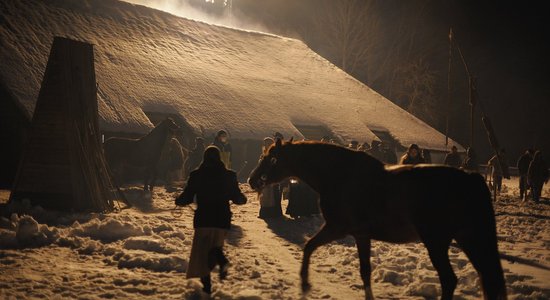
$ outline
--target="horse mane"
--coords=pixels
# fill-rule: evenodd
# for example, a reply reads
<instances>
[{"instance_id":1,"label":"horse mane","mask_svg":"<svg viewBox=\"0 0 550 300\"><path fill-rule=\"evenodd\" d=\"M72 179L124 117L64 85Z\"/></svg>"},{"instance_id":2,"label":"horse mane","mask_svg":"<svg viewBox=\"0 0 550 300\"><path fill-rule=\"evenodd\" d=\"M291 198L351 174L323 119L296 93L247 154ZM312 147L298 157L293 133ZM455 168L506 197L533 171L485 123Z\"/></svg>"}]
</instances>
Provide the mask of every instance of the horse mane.
<instances>
[{"instance_id":1,"label":"horse mane","mask_svg":"<svg viewBox=\"0 0 550 300\"><path fill-rule=\"evenodd\" d=\"M173 122L174 121L170 118L166 118L159 123L149 132L145 135L138 139L138 140L142 140L147 138L151 136L156 134L162 130L167 126L167 123L169 120Z\"/></svg>"}]
</instances>

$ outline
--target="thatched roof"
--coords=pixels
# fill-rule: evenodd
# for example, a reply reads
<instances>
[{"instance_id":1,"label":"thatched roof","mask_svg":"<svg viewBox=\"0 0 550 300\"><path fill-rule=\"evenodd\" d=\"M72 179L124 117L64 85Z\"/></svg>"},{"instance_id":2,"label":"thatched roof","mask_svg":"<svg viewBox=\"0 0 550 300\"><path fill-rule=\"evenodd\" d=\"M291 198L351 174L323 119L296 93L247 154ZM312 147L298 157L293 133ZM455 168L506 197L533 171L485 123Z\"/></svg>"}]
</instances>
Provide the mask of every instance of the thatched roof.
<instances>
[{"instance_id":1,"label":"thatched roof","mask_svg":"<svg viewBox=\"0 0 550 300\"><path fill-rule=\"evenodd\" d=\"M80 0L34 1L5 0L0 3L1 12L0 43L0 79L10 91L14 98L31 113L34 109L50 46L55 35L94 43L101 129L109 131L146 132L153 126L144 112L162 112L179 114L198 135L209 135L221 128L227 129L234 138L259 139L278 131L288 136L302 137L295 125L324 125L343 140L371 140L376 138L370 129L387 130L404 145L416 143L423 147L443 150L445 138L442 134L336 67L312 51L301 41L262 33L250 32L211 25L178 17L156 10L113 0L84 1Z\"/></svg>"}]
</instances>

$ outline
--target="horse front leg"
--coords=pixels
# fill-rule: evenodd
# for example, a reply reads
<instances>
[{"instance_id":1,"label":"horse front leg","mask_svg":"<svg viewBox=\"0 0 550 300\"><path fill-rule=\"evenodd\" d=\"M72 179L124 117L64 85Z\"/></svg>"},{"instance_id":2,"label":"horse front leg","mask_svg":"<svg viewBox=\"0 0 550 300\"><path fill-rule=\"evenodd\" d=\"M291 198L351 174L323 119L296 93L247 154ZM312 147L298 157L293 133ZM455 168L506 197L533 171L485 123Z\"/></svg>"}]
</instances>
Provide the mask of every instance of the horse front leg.
<instances>
[{"instance_id":1,"label":"horse front leg","mask_svg":"<svg viewBox=\"0 0 550 300\"><path fill-rule=\"evenodd\" d=\"M312 238L307 241L304 248L303 257L300 274L302 283L301 285L303 294L309 291L311 287L308 277L309 271L309 266L310 258L313 252L319 247L326 244L331 242L337 239L345 237L345 235L342 231L332 227L328 226L325 224Z\"/></svg>"},{"instance_id":2,"label":"horse front leg","mask_svg":"<svg viewBox=\"0 0 550 300\"><path fill-rule=\"evenodd\" d=\"M151 178L150 179L149 190L151 193L152 194L155 182L156 182L157 176L157 172L156 167L152 172Z\"/></svg>"},{"instance_id":3,"label":"horse front leg","mask_svg":"<svg viewBox=\"0 0 550 300\"><path fill-rule=\"evenodd\" d=\"M360 272L362 280L364 284L365 294L365 299L369 300L374 299L371 286L371 266L370 262L371 246L371 240L367 237L355 236L356 244L358 250L360 265Z\"/></svg>"},{"instance_id":4,"label":"horse front leg","mask_svg":"<svg viewBox=\"0 0 550 300\"><path fill-rule=\"evenodd\" d=\"M147 169L145 173L144 186L144 191L152 191L153 182L155 178L154 177L154 170L150 169Z\"/></svg>"}]
</instances>

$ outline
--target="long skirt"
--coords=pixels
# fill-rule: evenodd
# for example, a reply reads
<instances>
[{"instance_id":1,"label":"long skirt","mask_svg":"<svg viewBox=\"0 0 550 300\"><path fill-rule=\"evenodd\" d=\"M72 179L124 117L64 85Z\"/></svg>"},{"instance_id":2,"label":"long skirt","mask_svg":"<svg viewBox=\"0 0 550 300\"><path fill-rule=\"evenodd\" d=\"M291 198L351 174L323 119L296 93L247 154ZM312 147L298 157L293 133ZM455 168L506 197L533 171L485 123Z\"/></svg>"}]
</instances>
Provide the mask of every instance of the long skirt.
<instances>
[{"instance_id":1,"label":"long skirt","mask_svg":"<svg viewBox=\"0 0 550 300\"><path fill-rule=\"evenodd\" d=\"M265 187L259 196L260 204L260 208L259 217L261 218L282 217L281 201L281 197L280 188L278 184L273 184Z\"/></svg>"},{"instance_id":2,"label":"long skirt","mask_svg":"<svg viewBox=\"0 0 550 300\"><path fill-rule=\"evenodd\" d=\"M223 247L228 230L220 228L195 228L191 252L186 275L187 278L194 278L208 276L212 270L209 264L209 255L212 249Z\"/></svg>"}]
</instances>

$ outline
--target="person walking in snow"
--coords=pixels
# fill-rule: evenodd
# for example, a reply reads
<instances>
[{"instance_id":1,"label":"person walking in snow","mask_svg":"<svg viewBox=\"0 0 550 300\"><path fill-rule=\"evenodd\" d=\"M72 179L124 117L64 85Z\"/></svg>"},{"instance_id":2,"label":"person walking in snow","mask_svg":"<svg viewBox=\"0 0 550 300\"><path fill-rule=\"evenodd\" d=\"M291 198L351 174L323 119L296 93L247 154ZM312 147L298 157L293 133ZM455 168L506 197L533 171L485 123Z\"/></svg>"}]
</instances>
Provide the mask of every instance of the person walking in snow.
<instances>
[{"instance_id":1,"label":"person walking in snow","mask_svg":"<svg viewBox=\"0 0 550 300\"><path fill-rule=\"evenodd\" d=\"M226 131L224 130L219 130L216 135L212 144L212 145L217 147L220 151L221 159L225 165L227 169L231 169L232 167L232 149L231 145L228 140L228 135Z\"/></svg>"},{"instance_id":2,"label":"person walking in snow","mask_svg":"<svg viewBox=\"0 0 550 300\"><path fill-rule=\"evenodd\" d=\"M533 149L527 149L519 158L517 162L517 166L519 175L519 180L520 200L525 201L527 196L528 186L527 177L530 164L533 158Z\"/></svg>"},{"instance_id":3,"label":"person walking in snow","mask_svg":"<svg viewBox=\"0 0 550 300\"><path fill-rule=\"evenodd\" d=\"M401 157L400 164L409 164L414 165L424 163L424 160L420 154L420 150L417 144L411 144L408 149L407 153L406 153Z\"/></svg>"},{"instance_id":4,"label":"person walking in snow","mask_svg":"<svg viewBox=\"0 0 550 300\"><path fill-rule=\"evenodd\" d=\"M196 208L193 223L195 230L186 278L200 278L203 285L203 291L210 294L212 286L210 275L215 266L219 266L219 280L224 280L227 275L228 261L223 252L224 241L231 224L231 214L229 201L239 205L245 204L247 200L239 188L236 173L227 169L221 159L219 148L210 145L204 152L203 160L199 168L191 172L186 186L182 194L177 197L175 201L176 205L183 206L193 203L196 196Z\"/></svg>"},{"instance_id":5,"label":"person walking in snow","mask_svg":"<svg viewBox=\"0 0 550 300\"><path fill-rule=\"evenodd\" d=\"M544 183L548 182L549 176L548 166L544 160L542 156L542 152L540 150L535 152L533 159L530 164L528 170L528 182L531 187L532 193L532 197L535 202L539 202Z\"/></svg>"},{"instance_id":6,"label":"person walking in snow","mask_svg":"<svg viewBox=\"0 0 550 300\"><path fill-rule=\"evenodd\" d=\"M444 160L444 164L447 165L457 168L460 167L461 163L461 159L460 156L457 151L457 147L453 145L450 152L447 154Z\"/></svg>"}]
</instances>

